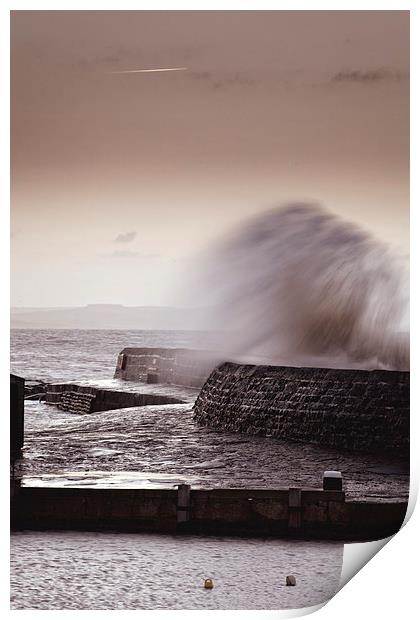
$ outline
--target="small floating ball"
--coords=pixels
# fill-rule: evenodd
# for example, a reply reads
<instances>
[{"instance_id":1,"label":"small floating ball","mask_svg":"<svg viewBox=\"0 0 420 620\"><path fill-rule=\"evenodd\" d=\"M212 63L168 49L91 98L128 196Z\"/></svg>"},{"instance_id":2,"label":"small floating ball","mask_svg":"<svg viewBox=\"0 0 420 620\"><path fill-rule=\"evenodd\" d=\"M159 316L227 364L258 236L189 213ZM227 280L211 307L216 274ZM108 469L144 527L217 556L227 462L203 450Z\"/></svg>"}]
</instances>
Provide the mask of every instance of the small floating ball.
<instances>
[{"instance_id":1,"label":"small floating ball","mask_svg":"<svg viewBox=\"0 0 420 620\"><path fill-rule=\"evenodd\" d=\"M204 588L207 589L212 589L214 586L212 579L208 578L204 580Z\"/></svg>"},{"instance_id":2,"label":"small floating ball","mask_svg":"<svg viewBox=\"0 0 420 620\"><path fill-rule=\"evenodd\" d=\"M289 586L296 586L296 580L295 576L291 575L287 575L289 576L286 576L286 585Z\"/></svg>"}]
</instances>

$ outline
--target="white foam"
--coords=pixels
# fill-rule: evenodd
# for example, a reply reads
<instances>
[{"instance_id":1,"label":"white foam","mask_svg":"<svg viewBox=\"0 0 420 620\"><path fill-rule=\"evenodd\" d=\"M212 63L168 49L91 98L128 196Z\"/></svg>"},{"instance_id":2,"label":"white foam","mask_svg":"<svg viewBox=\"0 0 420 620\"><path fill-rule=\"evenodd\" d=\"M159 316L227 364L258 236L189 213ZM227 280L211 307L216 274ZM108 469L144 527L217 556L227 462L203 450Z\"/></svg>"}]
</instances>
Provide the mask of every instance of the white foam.
<instances>
[{"instance_id":1,"label":"white foam","mask_svg":"<svg viewBox=\"0 0 420 620\"><path fill-rule=\"evenodd\" d=\"M394 255L386 245L377 241L354 225L343 221L316 205L306 204L291 204L264 214L250 221L236 233L213 249L202 264L194 290L210 307L208 327L224 332L218 347L232 358L252 362L257 359L276 364L360 368L409 369L408 306L408 266L405 258Z\"/></svg>"}]
</instances>

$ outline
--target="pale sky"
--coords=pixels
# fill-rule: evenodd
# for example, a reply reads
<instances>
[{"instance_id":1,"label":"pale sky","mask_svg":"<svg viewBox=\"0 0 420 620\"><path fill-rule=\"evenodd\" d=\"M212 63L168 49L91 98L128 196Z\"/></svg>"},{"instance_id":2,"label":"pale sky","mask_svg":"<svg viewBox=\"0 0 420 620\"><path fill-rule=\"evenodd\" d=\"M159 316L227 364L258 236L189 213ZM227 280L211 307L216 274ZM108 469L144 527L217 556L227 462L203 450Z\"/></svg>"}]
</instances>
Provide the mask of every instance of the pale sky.
<instances>
[{"instance_id":1,"label":"pale sky","mask_svg":"<svg viewBox=\"0 0 420 620\"><path fill-rule=\"evenodd\" d=\"M161 305L171 303L184 271L198 253L245 218L284 202L309 199L364 227L403 252L408 253L409 183L409 13L405 11L209 11L14 11L12 19L12 306L72 306L93 303L120 303L128 305ZM142 69L186 67L183 71L149 73L118 73Z\"/></svg>"}]
</instances>

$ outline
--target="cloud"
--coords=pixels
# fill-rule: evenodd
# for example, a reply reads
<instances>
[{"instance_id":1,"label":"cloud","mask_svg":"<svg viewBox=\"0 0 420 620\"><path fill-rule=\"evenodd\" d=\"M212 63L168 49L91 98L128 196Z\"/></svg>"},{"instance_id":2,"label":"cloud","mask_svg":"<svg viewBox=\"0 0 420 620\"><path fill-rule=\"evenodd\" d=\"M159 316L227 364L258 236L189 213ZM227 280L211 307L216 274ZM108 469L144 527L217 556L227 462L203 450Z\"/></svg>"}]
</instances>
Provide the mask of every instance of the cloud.
<instances>
[{"instance_id":1,"label":"cloud","mask_svg":"<svg viewBox=\"0 0 420 620\"><path fill-rule=\"evenodd\" d=\"M204 80L202 81L210 80L212 77L212 73L208 71L192 71L189 73L189 77L194 80Z\"/></svg>"},{"instance_id":2,"label":"cloud","mask_svg":"<svg viewBox=\"0 0 420 620\"><path fill-rule=\"evenodd\" d=\"M185 76L192 80L206 84L215 90L223 90L238 86L246 86L244 87L253 86L256 82L256 81L239 72L231 73L227 73L223 75L218 74L207 71L191 71Z\"/></svg>"},{"instance_id":3,"label":"cloud","mask_svg":"<svg viewBox=\"0 0 420 620\"><path fill-rule=\"evenodd\" d=\"M399 81L408 77L406 74L399 71L385 68L380 68L365 71L359 70L343 70L333 75L330 81L332 83L353 83L366 84L389 81Z\"/></svg>"},{"instance_id":4,"label":"cloud","mask_svg":"<svg viewBox=\"0 0 420 620\"><path fill-rule=\"evenodd\" d=\"M89 61L98 64L112 65L129 62L138 62L142 59L144 59L145 54L143 50L139 47L128 48L124 46L121 45L117 46L109 46L105 48L103 54L99 55Z\"/></svg>"},{"instance_id":5,"label":"cloud","mask_svg":"<svg viewBox=\"0 0 420 620\"><path fill-rule=\"evenodd\" d=\"M217 90L220 89L226 89L231 87L240 86L246 86L244 87L252 86L256 83L255 80L248 78L243 75L237 73L223 79L217 80L213 83L213 88Z\"/></svg>"},{"instance_id":6,"label":"cloud","mask_svg":"<svg viewBox=\"0 0 420 620\"><path fill-rule=\"evenodd\" d=\"M159 254L145 254L138 251L126 250L116 250L109 253L100 254L99 256L106 258L131 259L136 259L146 260L159 258L162 256Z\"/></svg>"},{"instance_id":7,"label":"cloud","mask_svg":"<svg viewBox=\"0 0 420 620\"><path fill-rule=\"evenodd\" d=\"M137 235L137 231L130 231L132 232L122 233L118 234L117 236L114 240L114 242L121 243L131 243L135 239Z\"/></svg>"},{"instance_id":8,"label":"cloud","mask_svg":"<svg viewBox=\"0 0 420 620\"><path fill-rule=\"evenodd\" d=\"M90 58L84 58L79 60L79 64L87 66L96 66L101 65L111 69L127 69L136 68L136 66L143 66L151 68L162 66L180 66L200 58L202 54L202 47L192 46L164 46L160 45L156 48L135 46L112 45L104 48L103 53Z\"/></svg>"},{"instance_id":9,"label":"cloud","mask_svg":"<svg viewBox=\"0 0 420 620\"><path fill-rule=\"evenodd\" d=\"M140 253L136 251L132 251L129 250L125 251L114 251L111 255L112 257L123 258L135 258L140 256Z\"/></svg>"}]
</instances>

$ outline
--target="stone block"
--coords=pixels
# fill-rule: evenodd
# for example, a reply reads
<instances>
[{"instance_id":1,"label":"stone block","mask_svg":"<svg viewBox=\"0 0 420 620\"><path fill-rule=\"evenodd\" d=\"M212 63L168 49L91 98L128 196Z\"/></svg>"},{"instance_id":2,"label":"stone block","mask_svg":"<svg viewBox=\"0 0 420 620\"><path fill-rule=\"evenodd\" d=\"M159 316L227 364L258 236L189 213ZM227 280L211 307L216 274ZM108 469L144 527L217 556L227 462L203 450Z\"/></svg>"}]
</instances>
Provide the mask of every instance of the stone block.
<instances>
[{"instance_id":1,"label":"stone block","mask_svg":"<svg viewBox=\"0 0 420 620\"><path fill-rule=\"evenodd\" d=\"M337 471L325 471L323 475L323 490L328 491L341 491L343 487L342 480L342 476L341 472Z\"/></svg>"}]
</instances>

